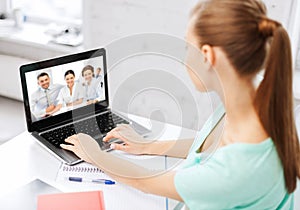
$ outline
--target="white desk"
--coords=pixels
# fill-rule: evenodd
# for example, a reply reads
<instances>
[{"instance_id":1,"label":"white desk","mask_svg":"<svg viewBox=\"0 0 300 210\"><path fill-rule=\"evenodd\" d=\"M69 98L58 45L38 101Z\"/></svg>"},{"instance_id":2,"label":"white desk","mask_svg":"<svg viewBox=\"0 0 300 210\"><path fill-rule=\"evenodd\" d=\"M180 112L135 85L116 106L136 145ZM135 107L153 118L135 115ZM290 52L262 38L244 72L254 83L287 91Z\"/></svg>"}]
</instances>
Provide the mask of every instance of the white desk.
<instances>
[{"instance_id":1,"label":"white desk","mask_svg":"<svg viewBox=\"0 0 300 210\"><path fill-rule=\"evenodd\" d=\"M15 190L19 187L37 178L38 178L63 191L77 191L69 185L61 186L56 182L56 176L60 166L61 162L43 148L26 132L24 132L6 143L0 146L0 166L1 170L0 175L0 196L4 195ZM175 201L168 199L168 204L166 199L164 198L157 199L158 196L146 195L143 193L128 187L123 186L126 190L127 198L132 198L132 200L128 200L121 208L114 207L116 203L109 202L113 199L118 203L118 198L122 201L122 195L118 194L118 191L110 190L113 192L104 191L106 210L127 209L145 209L158 210L167 209L172 209L176 205ZM182 130L176 126L165 125L165 131L163 136L161 136L162 139L175 138L181 133L180 137L184 138L192 136L195 132L186 129ZM300 208L300 182L298 182L298 188L295 193L295 208ZM173 159L167 163L175 162ZM157 200L160 200L158 204Z\"/></svg>"},{"instance_id":2,"label":"white desk","mask_svg":"<svg viewBox=\"0 0 300 210\"><path fill-rule=\"evenodd\" d=\"M55 187L64 192L69 191L77 191L71 187L59 185L56 181L56 176L60 166L61 162L38 144L29 133L25 132L6 143L0 146L0 166L1 170L0 181L0 196L13 191L22 186L37 178ZM151 195L147 195L143 193L124 185L122 186L125 190L127 199L130 198L133 200L122 201L122 196L118 191L108 190L104 191L104 197L106 208L108 210L123 209L147 209L156 210L168 209L165 207L169 206L169 210L173 208L175 202L170 202L167 204L166 198ZM168 125L164 125L164 131L161 137L162 139L175 138L180 134L181 137L190 137L196 132L189 130L182 131L182 129L176 126ZM117 202L122 202L122 208L115 207ZM110 202L114 199L114 203Z\"/></svg>"}]
</instances>

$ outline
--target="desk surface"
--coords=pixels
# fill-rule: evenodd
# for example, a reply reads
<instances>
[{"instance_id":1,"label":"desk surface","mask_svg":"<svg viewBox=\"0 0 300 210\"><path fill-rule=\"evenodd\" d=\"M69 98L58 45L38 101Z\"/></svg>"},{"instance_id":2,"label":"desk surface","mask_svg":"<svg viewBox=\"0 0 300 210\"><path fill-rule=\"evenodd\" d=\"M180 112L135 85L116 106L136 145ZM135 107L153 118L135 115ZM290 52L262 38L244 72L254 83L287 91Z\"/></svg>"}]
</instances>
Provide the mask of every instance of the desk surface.
<instances>
[{"instance_id":1,"label":"desk surface","mask_svg":"<svg viewBox=\"0 0 300 210\"><path fill-rule=\"evenodd\" d=\"M55 157L39 145L28 132L24 132L6 143L0 146L0 164L1 170L0 187L0 196L2 196L13 191L37 178L51 185L64 192L69 191L77 191L73 188L68 186L61 186L56 180L57 173L62 163ZM118 209L135 209L139 208L143 205L143 209L149 209L153 210L158 209L167 209L168 204L165 198L157 196L148 195L124 185L120 184L123 188L123 191L104 190L104 196L106 209L111 210ZM159 135L161 139L175 139L179 136L185 138L194 136L195 131L185 129L184 133L181 128L171 125L164 125L163 134ZM124 192L127 194L123 197L119 194ZM123 203L121 208L119 203Z\"/></svg>"},{"instance_id":2,"label":"desk surface","mask_svg":"<svg viewBox=\"0 0 300 210\"><path fill-rule=\"evenodd\" d=\"M37 178L63 191L75 191L77 190L69 186L63 187L56 182L56 175L62 163L56 158L38 144L29 133L24 132L13 139L0 146L0 166L1 170L0 181L0 197L13 192L22 186L36 179ZM143 209L159 210L163 209L172 209L177 202L168 202L168 207L165 198L161 197L162 202L157 203L157 199L153 199L152 195L147 195L124 185L124 188L127 195L126 198L130 198L133 200L127 200L121 209L139 209L136 207L143 207ZM196 132L185 129L182 132L182 129L176 126L168 125L164 125L164 131L160 138L162 139L175 138L179 136L183 138L192 137ZM104 194L106 209L111 210L119 209L116 204L121 202L124 197L116 192L105 191ZM298 179L298 187L295 193L295 207L300 207L300 183ZM109 202L112 198L115 202ZM168 163L174 161L172 158Z\"/></svg>"}]
</instances>

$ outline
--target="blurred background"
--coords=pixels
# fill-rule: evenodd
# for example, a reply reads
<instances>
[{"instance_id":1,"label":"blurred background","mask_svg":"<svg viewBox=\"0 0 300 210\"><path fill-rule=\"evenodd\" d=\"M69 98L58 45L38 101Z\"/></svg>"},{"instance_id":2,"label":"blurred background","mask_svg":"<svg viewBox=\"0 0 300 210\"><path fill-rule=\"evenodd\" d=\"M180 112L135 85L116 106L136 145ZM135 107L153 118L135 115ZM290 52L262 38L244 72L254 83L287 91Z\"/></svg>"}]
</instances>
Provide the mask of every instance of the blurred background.
<instances>
[{"instance_id":1,"label":"blurred background","mask_svg":"<svg viewBox=\"0 0 300 210\"><path fill-rule=\"evenodd\" d=\"M26 63L100 47L108 47L108 61L109 63L118 51L118 46L111 47L115 43L131 35L145 33L161 33L183 40L191 8L199 1L195 0L182 1L176 0L156 0L148 1L126 0L0 0L0 135L0 144L10 139L19 133L26 130L19 75L19 66ZM219 102L218 96L211 94L201 94L196 91L184 69L183 65L172 59L162 56L146 55L129 58L118 64L108 63L115 70L109 75L110 97L113 108L118 110L169 122L193 129L199 129L215 107ZM285 1L275 0L265 0L270 16L283 23L291 38L295 73L294 91L296 104L299 104L300 93L300 55L299 51L300 23L300 3L296 0ZM163 81L167 80L170 87L162 94L150 92L146 94L139 93L140 87L133 83L133 79L140 80L143 71L152 80ZM125 100L130 101L125 105L121 102ZM159 106L152 103L160 101ZM173 105L176 100L177 106ZM177 113L181 114L179 119ZM161 110L157 111L160 105Z\"/></svg>"}]
</instances>

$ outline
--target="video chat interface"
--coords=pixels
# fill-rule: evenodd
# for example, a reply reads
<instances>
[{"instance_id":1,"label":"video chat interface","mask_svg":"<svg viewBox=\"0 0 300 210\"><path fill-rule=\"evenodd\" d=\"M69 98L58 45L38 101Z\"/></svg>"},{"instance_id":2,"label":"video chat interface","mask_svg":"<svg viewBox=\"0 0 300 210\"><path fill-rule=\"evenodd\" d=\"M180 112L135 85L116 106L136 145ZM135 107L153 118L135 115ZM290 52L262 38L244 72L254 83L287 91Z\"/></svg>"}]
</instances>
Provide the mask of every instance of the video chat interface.
<instances>
[{"instance_id":1,"label":"video chat interface","mask_svg":"<svg viewBox=\"0 0 300 210\"><path fill-rule=\"evenodd\" d=\"M85 106L105 100L103 58L102 56L85 60L69 63L35 71L29 72L25 74L27 84L27 88L32 121L33 122L48 118L57 115Z\"/></svg>"}]
</instances>

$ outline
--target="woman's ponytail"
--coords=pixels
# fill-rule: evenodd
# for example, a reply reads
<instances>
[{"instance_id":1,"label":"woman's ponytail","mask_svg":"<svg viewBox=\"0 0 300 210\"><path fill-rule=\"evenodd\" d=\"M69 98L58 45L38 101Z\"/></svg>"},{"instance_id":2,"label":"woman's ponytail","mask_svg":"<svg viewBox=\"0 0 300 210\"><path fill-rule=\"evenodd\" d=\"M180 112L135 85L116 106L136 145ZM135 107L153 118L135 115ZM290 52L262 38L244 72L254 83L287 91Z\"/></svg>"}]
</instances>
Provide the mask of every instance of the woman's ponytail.
<instances>
[{"instance_id":1,"label":"woman's ponytail","mask_svg":"<svg viewBox=\"0 0 300 210\"><path fill-rule=\"evenodd\" d=\"M292 58L289 37L285 29L277 22L263 17L258 26L261 36L266 39L266 44L271 37L267 59L265 65L265 72L263 80L258 88L255 100L254 102L261 121L266 131L272 138L283 166L286 187L289 193L293 192L295 190L297 183L297 177L300 177L300 148L295 125L293 106L292 77Z\"/></svg>"}]
</instances>

